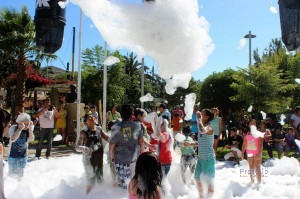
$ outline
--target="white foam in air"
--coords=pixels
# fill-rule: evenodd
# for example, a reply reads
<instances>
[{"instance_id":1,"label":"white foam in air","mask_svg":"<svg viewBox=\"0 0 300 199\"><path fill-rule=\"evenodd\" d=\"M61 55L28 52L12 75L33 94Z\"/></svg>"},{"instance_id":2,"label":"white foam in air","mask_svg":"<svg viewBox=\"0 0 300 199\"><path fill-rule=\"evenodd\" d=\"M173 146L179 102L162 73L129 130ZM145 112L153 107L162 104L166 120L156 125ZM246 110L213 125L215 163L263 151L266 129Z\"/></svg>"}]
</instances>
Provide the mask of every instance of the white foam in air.
<instances>
[{"instance_id":1,"label":"white foam in air","mask_svg":"<svg viewBox=\"0 0 300 199\"><path fill-rule=\"evenodd\" d=\"M153 97L151 94L152 93L147 93L147 94L139 98L140 101L143 102L153 101L154 98Z\"/></svg>"},{"instance_id":2,"label":"white foam in air","mask_svg":"<svg viewBox=\"0 0 300 199\"><path fill-rule=\"evenodd\" d=\"M178 132L175 136L175 140L181 143L182 142L185 140L185 136L183 134L179 133Z\"/></svg>"},{"instance_id":3,"label":"white foam in air","mask_svg":"<svg viewBox=\"0 0 300 199\"><path fill-rule=\"evenodd\" d=\"M109 66L113 65L120 62L119 58L112 56L107 57L106 59L103 63L104 65Z\"/></svg>"},{"instance_id":4,"label":"white foam in air","mask_svg":"<svg viewBox=\"0 0 300 199\"><path fill-rule=\"evenodd\" d=\"M280 123L282 126L286 123L285 122L284 120L286 119L286 116L283 114L281 114L280 119Z\"/></svg>"},{"instance_id":5,"label":"white foam in air","mask_svg":"<svg viewBox=\"0 0 300 199\"><path fill-rule=\"evenodd\" d=\"M272 5L269 9L272 13L277 14L277 9L273 6Z\"/></svg>"},{"instance_id":6,"label":"white foam in air","mask_svg":"<svg viewBox=\"0 0 300 199\"><path fill-rule=\"evenodd\" d=\"M169 93L174 93L174 87L185 86L188 79L185 74L190 74L206 64L208 55L212 53L214 46L208 33L209 29L209 24L204 17L198 17L199 8L197 0L181 1L183 0L157 0L151 3L141 3L141 0L133 2L121 0L110 1L104 0L71 0L71 2L81 7L84 12L93 22L103 37L108 43L112 49L125 48L137 53L140 58L146 55L150 56L158 64L158 74L166 80L170 80L174 75L178 75L180 79L184 79L185 84L175 84L171 79L166 90Z\"/></svg>"},{"instance_id":7,"label":"white foam in air","mask_svg":"<svg viewBox=\"0 0 300 199\"><path fill-rule=\"evenodd\" d=\"M265 120L267 115L266 114L265 112L261 111L260 112L262 116L263 120Z\"/></svg>"},{"instance_id":8,"label":"white foam in air","mask_svg":"<svg viewBox=\"0 0 300 199\"><path fill-rule=\"evenodd\" d=\"M251 133L253 136L253 137L257 138L261 137L262 139L264 137L265 133L258 131L256 126L252 125L250 127Z\"/></svg>"},{"instance_id":9,"label":"white foam in air","mask_svg":"<svg viewBox=\"0 0 300 199\"><path fill-rule=\"evenodd\" d=\"M253 106L251 104L247 110L248 112L252 112L253 108Z\"/></svg>"},{"instance_id":10,"label":"white foam in air","mask_svg":"<svg viewBox=\"0 0 300 199\"><path fill-rule=\"evenodd\" d=\"M196 100L196 95L195 93L191 93L185 96L185 105L184 109L185 113L186 114L184 119L187 120L191 120L192 118L192 116Z\"/></svg>"},{"instance_id":11,"label":"white foam in air","mask_svg":"<svg viewBox=\"0 0 300 199\"><path fill-rule=\"evenodd\" d=\"M295 142L300 149L300 141L296 139L295 138Z\"/></svg>"},{"instance_id":12,"label":"white foam in air","mask_svg":"<svg viewBox=\"0 0 300 199\"><path fill-rule=\"evenodd\" d=\"M66 8L67 4L68 6L69 0L65 0L67 1L59 1L58 4L62 9Z\"/></svg>"}]
</instances>

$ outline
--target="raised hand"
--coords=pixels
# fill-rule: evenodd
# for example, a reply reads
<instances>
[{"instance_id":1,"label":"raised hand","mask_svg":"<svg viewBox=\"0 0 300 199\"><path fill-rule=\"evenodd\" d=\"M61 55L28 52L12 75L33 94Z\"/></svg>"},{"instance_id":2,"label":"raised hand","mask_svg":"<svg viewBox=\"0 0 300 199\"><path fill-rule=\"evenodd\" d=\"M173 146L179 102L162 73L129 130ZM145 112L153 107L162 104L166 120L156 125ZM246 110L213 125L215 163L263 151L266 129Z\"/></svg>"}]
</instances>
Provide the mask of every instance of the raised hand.
<instances>
[{"instance_id":1,"label":"raised hand","mask_svg":"<svg viewBox=\"0 0 300 199\"><path fill-rule=\"evenodd\" d=\"M28 127L29 131L33 131L34 130L34 126L32 121L30 121Z\"/></svg>"},{"instance_id":2,"label":"raised hand","mask_svg":"<svg viewBox=\"0 0 300 199\"><path fill-rule=\"evenodd\" d=\"M91 150L87 147L83 147L82 151L84 151L82 152L88 154L90 151Z\"/></svg>"},{"instance_id":3,"label":"raised hand","mask_svg":"<svg viewBox=\"0 0 300 199\"><path fill-rule=\"evenodd\" d=\"M25 125L25 124L21 122L22 123L18 123L18 131L20 131L24 130L26 126Z\"/></svg>"}]
</instances>

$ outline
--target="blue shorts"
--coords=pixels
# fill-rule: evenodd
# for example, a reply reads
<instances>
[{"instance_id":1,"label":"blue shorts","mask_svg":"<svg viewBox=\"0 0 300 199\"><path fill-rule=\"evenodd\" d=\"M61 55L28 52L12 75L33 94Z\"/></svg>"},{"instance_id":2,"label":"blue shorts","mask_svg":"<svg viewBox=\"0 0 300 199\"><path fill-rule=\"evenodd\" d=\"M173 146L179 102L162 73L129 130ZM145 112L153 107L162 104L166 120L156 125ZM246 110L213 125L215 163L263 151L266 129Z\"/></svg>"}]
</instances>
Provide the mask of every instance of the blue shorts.
<instances>
[{"instance_id":1,"label":"blue shorts","mask_svg":"<svg viewBox=\"0 0 300 199\"><path fill-rule=\"evenodd\" d=\"M203 176L203 179L206 183L211 184L212 184L215 176L215 161L214 156L213 158L206 160L204 160L198 159L197 162L194 176L195 180L199 181L200 179L200 175Z\"/></svg>"},{"instance_id":2,"label":"blue shorts","mask_svg":"<svg viewBox=\"0 0 300 199\"><path fill-rule=\"evenodd\" d=\"M10 174L20 176L18 177L22 177L24 173L24 169L26 166L28 157L26 156L23 158L16 158L8 157L8 161L9 171Z\"/></svg>"}]
</instances>

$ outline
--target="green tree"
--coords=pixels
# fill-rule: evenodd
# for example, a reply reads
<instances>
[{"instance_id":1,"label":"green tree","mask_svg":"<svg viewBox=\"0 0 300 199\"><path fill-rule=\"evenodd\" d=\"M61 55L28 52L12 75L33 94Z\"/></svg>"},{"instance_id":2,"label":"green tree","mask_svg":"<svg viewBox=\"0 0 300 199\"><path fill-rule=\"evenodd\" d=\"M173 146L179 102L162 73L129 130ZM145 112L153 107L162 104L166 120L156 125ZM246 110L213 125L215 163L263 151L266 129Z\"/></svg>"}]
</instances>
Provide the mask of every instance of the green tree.
<instances>
[{"instance_id":1,"label":"green tree","mask_svg":"<svg viewBox=\"0 0 300 199\"><path fill-rule=\"evenodd\" d=\"M233 110L237 110L241 108L242 106L243 100L241 99L239 103L235 102L231 100L231 97L237 94L237 93L231 86L231 84L235 82L234 76L237 72L231 69L227 69L222 72L216 73L214 73L206 78L202 84L202 86L200 92L200 107L203 108L208 108L217 107L223 110L227 110L230 108Z\"/></svg>"},{"instance_id":2,"label":"green tree","mask_svg":"<svg viewBox=\"0 0 300 199\"><path fill-rule=\"evenodd\" d=\"M126 97L125 101L130 104L136 104L139 102L139 98L141 95L140 77L141 77L140 69L141 63L137 60L137 56L136 56L132 53L129 54L131 55L124 56L124 71L126 75L124 79L123 80L125 88Z\"/></svg>"},{"instance_id":3,"label":"green tree","mask_svg":"<svg viewBox=\"0 0 300 199\"><path fill-rule=\"evenodd\" d=\"M16 111L22 111L25 91L26 73L25 67L27 56L33 49L32 45L34 40L34 25L32 20L28 13L28 9L24 6L20 12L13 9L2 8L0 12L0 51L5 52L9 57L13 58L18 61L16 62L18 77L17 81L16 98L15 102L16 104Z\"/></svg>"},{"instance_id":4,"label":"green tree","mask_svg":"<svg viewBox=\"0 0 300 199\"><path fill-rule=\"evenodd\" d=\"M233 75L235 82L231 83L232 88L236 90L237 94L230 99L237 101L244 101L248 105L253 105L255 115L261 111L269 113L277 113L285 110L291 100L291 97L283 97L284 93L293 88L293 85L287 84L285 80L281 78L282 74L282 70L278 70L278 66L270 63L262 63L259 67L251 66L246 69L242 69L238 70L236 74Z\"/></svg>"},{"instance_id":5,"label":"green tree","mask_svg":"<svg viewBox=\"0 0 300 199\"><path fill-rule=\"evenodd\" d=\"M83 70L82 75L82 97L84 102L87 103L98 104L98 101L103 98L103 71L104 51L103 47L97 45L90 49L88 48L83 51L83 62L82 66ZM107 51L107 56L114 56L120 59L120 62L111 66L108 66L107 73L107 78L108 82L107 87L107 106L110 107L114 104L119 104L123 103L125 94L124 81L125 79L123 57L118 51L112 52Z\"/></svg>"}]
</instances>

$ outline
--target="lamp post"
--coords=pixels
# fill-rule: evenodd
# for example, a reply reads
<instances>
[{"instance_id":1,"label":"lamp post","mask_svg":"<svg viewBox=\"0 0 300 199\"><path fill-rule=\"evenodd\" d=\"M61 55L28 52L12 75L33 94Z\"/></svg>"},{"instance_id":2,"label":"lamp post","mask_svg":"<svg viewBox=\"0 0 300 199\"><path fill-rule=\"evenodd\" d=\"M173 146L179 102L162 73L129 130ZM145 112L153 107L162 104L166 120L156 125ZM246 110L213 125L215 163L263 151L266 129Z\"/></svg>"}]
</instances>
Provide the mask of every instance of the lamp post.
<instances>
[{"instance_id":1,"label":"lamp post","mask_svg":"<svg viewBox=\"0 0 300 199\"><path fill-rule=\"evenodd\" d=\"M251 34L251 32L250 30L248 34L244 36L244 38L249 39L249 67L251 64L251 40L252 38L256 38L256 35Z\"/></svg>"}]
</instances>

